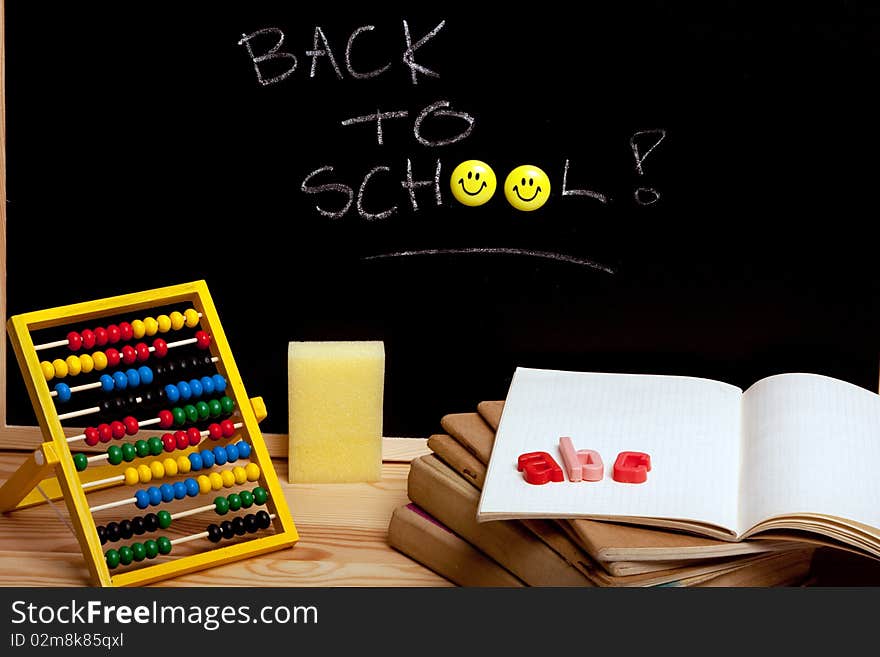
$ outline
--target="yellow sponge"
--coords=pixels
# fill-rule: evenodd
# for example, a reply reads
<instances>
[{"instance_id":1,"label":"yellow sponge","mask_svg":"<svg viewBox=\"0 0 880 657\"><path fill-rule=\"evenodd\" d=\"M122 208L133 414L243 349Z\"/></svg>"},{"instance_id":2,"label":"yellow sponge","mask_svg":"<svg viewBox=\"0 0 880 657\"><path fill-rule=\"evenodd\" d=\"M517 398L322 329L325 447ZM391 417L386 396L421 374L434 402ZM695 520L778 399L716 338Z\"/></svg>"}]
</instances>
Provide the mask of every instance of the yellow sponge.
<instances>
[{"instance_id":1,"label":"yellow sponge","mask_svg":"<svg viewBox=\"0 0 880 657\"><path fill-rule=\"evenodd\" d=\"M378 481L381 475L382 430L385 356L383 342L290 342L288 352L289 382L289 478L291 482L324 483Z\"/></svg>"}]
</instances>

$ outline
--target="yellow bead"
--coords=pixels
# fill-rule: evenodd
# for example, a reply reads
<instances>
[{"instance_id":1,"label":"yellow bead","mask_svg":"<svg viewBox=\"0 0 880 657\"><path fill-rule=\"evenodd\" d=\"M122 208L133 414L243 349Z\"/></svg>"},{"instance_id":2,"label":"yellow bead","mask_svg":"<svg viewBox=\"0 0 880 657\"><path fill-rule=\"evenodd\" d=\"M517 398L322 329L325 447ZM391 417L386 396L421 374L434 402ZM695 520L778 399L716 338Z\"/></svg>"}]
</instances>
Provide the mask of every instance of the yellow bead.
<instances>
[{"instance_id":1,"label":"yellow bead","mask_svg":"<svg viewBox=\"0 0 880 657\"><path fill-rule=\"evenodd\" d=\"M191 308L184 311L185 325L189 328L193 328L199 325L199 317L198 313L195 309Z\"/></svg>"},{"instance_id":2,"label":"yellow bead","mask_svg":"<svg viewBox=\"0 0 880 657\"><path fill-rule=\"evenodd\" d=\"M127 467L124 472L125 482L126 485L131 486L136 485L139 481L139 477L137 469L134 467Z\"/></svg>"},{"instance_id":3,"label":"yellow bead","mask_svg":"<svg viewBox=\"0 0 880 657\"><path fill-rule=\"evenodd\" d=\"M158 330L158 324L156 319L152 317L148 317L143 320L145 328L145 333L147 336L151 336L155 335Z\"/></svg>"},{"instance_id":4,"label":"yellow bead","mask_svg":"<svg viewBox=\"0 0 880 657\"><path fill-rule=\"evenodd\" d=\"M134 339L140 339L144 337L146 331L144 321L137 319L131 322L132 334Z\"/></svg>"},{"instance_id":5,"label":"yellow bead","mask_svg":"<svg viewBox=\"0 0 880 657\"><path fill-rule=\"evenodd\" d=\"M75 355L69 355L65 362L68 368L68 372L70 376L76 376L80 374L81 370L81 365L79 357Z\"/></svg>"},{"instance_id":6,"label":"yellow bead","mask_svg":"<svg viewBox=\"0 0 880 657\"><path fill-rule=\"evenodd\" d=\"M236 484L244 484L247 480L247 476L245 468L241 466L235 466L232 471L234 478Z\"/></svg>"},{"instance_id":7,"label":"yellow bead","mask_svg":"<svg viewBox=\"0 0 880 657\"><path fill-rule=\"evenodd\" d=\"M161 461L156 460L151 462L149 466L152 474L153 478L158 479L162 479L165 475L165 469Z\"/></svg>"},{"instance_id":8,"label":"yellow bead","mask_svg":"<svg viewBox=\"0 0 880 657\"><path fill-rule=\"evenodd\" d=\"M43 375L46 381L50 381L55 377L55 372L54 367L51 362L47 361L41 361L40 365Z\"/></svg>"},{"instance_id":9,"label":"yellow bead","mask_svg":"<svg viewBox=\"0 0 880 657\"><path fill-rule=\"evenodd\" d=\"M203 494L209 493L212 489L211 482L207 475L199 475L197 478L197 482L199 486L200 493Z\"/></svg>"},{"instance_id":10,"label":"yellow bead","mask_svg":"<svg viewBox=\"0 0 880 657\"><path fill-rule=\"evenodd\" d=\"M52 365L55 371L55 376L59 378L63 378L67 376L68 370L67 364L63 359L58 358L53 361Z\"/></svg>"},{"instance_id":11,"label":"yellow bead","mask_svg":"<svg viewBox=\"0 0 880 657\"><path fill-rule=\"evenodd\" d=\"M157 317L157 321L158 329L160 333L167 333L171 328L172 322L169 316L162 314Z\"/></svg>"},{"instance_id":12,"label":"yellow bead","mask_svg":"<svg viewBox=\"0 0 880 657\"><path fill-rule=\"evenodd\" d=\"M236 483L234 475L231 470L222 470L220 474L222 481L223 487L227 488L232 487Z\"/></svg>"},{"instance_id":13,"label":"yellow bead","mask_svg":"<svg viewBox=\"0 0 880 657\"><path fill-rule=\"evenodd\" d=\"M174 459L169 457L165 459L162 463L165 470L166 476L170 477L174 476L178 474L178 467L177 463Z\"/></svg>"},{"instance_id":14,"label":"yellow bead","mask_svg":"<svg viewBox=\"0 0 880 657\"><path fill-rule=\"evenodd\" d=\"M181 329L185 324L185 319L183 314L178 311L175 311L170 314L171 329L176 331Z\"/></svg>"},{"instance_id":15,"label":"yellow bead","mask_svg":"<svg viewBox=\"0 0 880 657\"><path fill-rule=\"evenodd\" d=\"M101 371L107 368L108 363L106 355L101 351L97 351L92 354L92 358L94 363L94 369L97 371Z\"/></svg>"},{"instance_id":16,"label":"yellow bead","mask_svg":"<svg viewBox=\"0 0 880 657\"><path fill-rule=\"evenodd\" d=\"M211 472L208 476L213 490L219 490L223 488L223 480L218 472Z\"/></svg>"},{"instance_id":17,"label":"yellow bead","mask_svg":"<svg viewBox=\"0 0 880 657\"><path fill-rule=\"evenodd\" d=\"M79 356L81 372L84 374L88 374L94 369L95 365L93 358L87 354L83 354Z\"/></svg>"},{"instance_id":18,"label":"yellow bead","mask_svg":"<svg viewBox=\"0 0 880 657\"><path fill-rule=\"evenodd\" d=\"M252 462L247 465L245 469L248 481L254 482L258 480L260 476L260 469L257 464Z\"/></svg>"},{"instance_id":19,"label":"yellow bead","mask_svg":"<svg viewBox=\"0 0 880 657\"><path fill-rule=\"evenodd\" d=\"M178 472L181 474L186 474L190 472L191 468L191 463L188 457L184 456L177 457L177 462Z\"/></svg>"},{"instance_id":20,"label":"yellow bead","mask_svg":"<svg viewBox=\"0 0 880 657\"><path fill-rule=\"evenodd\" d=\"M138 475L141 483L147 483L151 481L152 477L152 473L151 468L144 464L140 464L137 468Z\"/></svg>"}]
</instances>

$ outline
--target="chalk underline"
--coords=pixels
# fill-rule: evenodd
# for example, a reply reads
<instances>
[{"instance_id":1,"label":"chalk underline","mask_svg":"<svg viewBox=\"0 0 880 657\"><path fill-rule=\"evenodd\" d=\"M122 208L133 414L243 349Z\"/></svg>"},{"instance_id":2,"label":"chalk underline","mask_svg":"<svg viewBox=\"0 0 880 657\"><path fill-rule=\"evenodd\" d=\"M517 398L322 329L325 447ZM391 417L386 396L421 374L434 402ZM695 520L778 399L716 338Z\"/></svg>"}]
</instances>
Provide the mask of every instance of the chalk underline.
<instances>
[{"instance_id":1,"label":"chalk underline","mask_svg":"<svg viewBox=\"0 0 880 657\"><path fill-rule=\"evenodd\" d=\"M362 260L368 261L373 260L425 256L448 255L507 255L528 257L559 262L591 268L612 275L616 273L613 268L586 258L580 258L556 252L541 251L513 248L459 248L455 249L432 249L399 251L368 256L364 256Z\"/></svg>"}]
</instances>

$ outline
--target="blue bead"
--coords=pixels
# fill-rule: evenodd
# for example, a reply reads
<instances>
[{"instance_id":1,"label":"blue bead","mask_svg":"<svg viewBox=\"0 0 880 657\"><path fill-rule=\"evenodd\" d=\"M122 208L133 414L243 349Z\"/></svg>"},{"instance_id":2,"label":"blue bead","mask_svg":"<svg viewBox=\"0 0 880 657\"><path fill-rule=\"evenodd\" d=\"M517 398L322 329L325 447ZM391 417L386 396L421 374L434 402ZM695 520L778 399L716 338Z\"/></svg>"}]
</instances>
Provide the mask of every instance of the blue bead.
<instances>
[{"instance_id":1,"label":"blue bead","mask_svg":"<svg viewBox=\"0 0 880 657\"><path fill-rule=\"evenodd\" d=\"M198 398L202 396L203 392L203 388L200 381L197 379L193 379L188 382L193 398Z\"/></svg>"},{"instance_id":2,"label":"blue bead","mask_svg":"<svg viewBox=\"0 0 880 657\"><path fill-rule=\"evenodd\" d=\"M200 453L205 468L210 468L214 466L215 460L214 455L211 450L204 450L198 453Z\"/></svg>"},{"instance_id":3,"label":"blue bead","mask_svg":"<svg viewBox=\"0 0 880 657\"><path fill-rule=\"evenodd\" d=\"M181 399L185 401L189 400L192 395L192 392L188 383L184 381L180 381L177 385L177 388Z\"/></svg>"},{"instance_id":4,"label":"blue bead","mask_svg":"<svg viewBox=\"0 0 880 657\"><path fill-rule=\"evenodd\" d=\"M150 385L153 381L153 374L152 369L146 366L140 366L137 371L140 377L141 383L144 385Z\"/></svg>"},{"instance_id":5,"label":"blue bead","mask_svg":"<svg viewBox=\"0 0 880 657\"><path fill-rule=\"evenodd\" d=\"M195 471L199 471L204 467L203 460L198 452L194 452L189 455L189 459L191 464L191 470Z\"/></svg>"},{"instance_id":6,"label":"blue bead","mask_svg":"<svg viewBox=\"0 0 880 657\"><path fill-rule=\"evenodd\" d=\"M235 462L239 457L239 451L235 444L228 444L225 448L226 456L228 462Z\"/></svg>"},{"instance_id":7,"label":"blue bead","mask_svg":"<svg viewBox=\"0 0 880 657\"><path fill-rule=\"evenodd\" d=\"M227 461L227 454L225 448L218 446L213 449L213 453L215 460L215 464L219 466L224 465Z\"/></svg>"},{"instance_id":8,"label":"blue bead","mask_svg":"<svg viewBox=\"0 0 880 657\"><path fill-rule=\"evenodd\" d=\"M187 495L187 490L185 484L179 481L173 484L173 488L174 494L175 499L184 499Z\"/></svg>"},{"instance_id":9,"label":"blue bead","mask_svg":"<svg viewBox=\"0 0 880 657\"><path fill-rule=\"evenodd\" d=\"M71 397L70 387L66 383L60 382L55 385L55 390L57 394L57 402L62 403L69 401Z\"/></svg>"},{"instance_id":10,"label":"blue bead","mask_svg":"<svg viewBox=\"0 0 880 657\"><path fill-rule=\"evenodd\" d=\"M193 497L198 496L200 491L198 483L195 478L188 478L183 482L186 488L186 492L188 496Z\"/></svg>"},{"instance_id":11,"label":"blue bead","mask_svg":"<svg viewBox=\"0 0 880 657\"><path fill-rule=\"evenodd\" d=\"M128 369L125 373L128 383L129 387L135 388L140 385L140 377L138 371L134 369Z\"/></svg>"},{"instance_id":12,"label":"blue bead","mask_svg":"<svg viewBox=\"0 0 880 657\"><path fill-rule=\"evenodd\" d=\"M112 392L114 388L114 381L112 377L108 374L104 374L100 376L100 381L102 385L102 392Z\"/></svg>"},{"instance_id":13,"label":"blue bead","mask_svg":"<svg viewBox=\"0 0 880 657\"><path fill-rule=\"evenodd\" d=\"M112 374L113 379L116 389L121 390L125 390L128 384L128 379L125 374L125 373L121 371L117 371Z\"/></svg>"},{"instance_id":14,"label":"blue bead","mask_svg":"<svg viewBox=\"0 0 880 657\"><path fill-rule=\"evenodd\" d=\"M149 497L149 503L154 506L156 506L162 503L163 496L159 488L155 487L151 487L147 489L147 493Z\"/></svg>"},{"instance_id":15,"label":"blue bead","mask_svg":"<svg viewBox=\"0 0 880 657\"><path fill-rule=\"evenodd\" d=\"M209 395L213 394L214 390L214 386L213 379L209 376L203 376L200 380L203 390L204 395Z\"/></svg>"},{"instance_id":16,"label":"blue bead","mask_svg":"<svg viewBox=\"0 0 880 657\"><path fill-rule=\"evenodd\" d=\"M146 509L150 504L150 499L147 491L142 489L135 492L136 505L138 509Z\"/></svg>"},{"instance_id":17,"label":"blue bead","mask_svg":"<svg viewBox=\"0 0 880 657\"><path fill-rule=\"evenodd\" d=\"M180 398L180 395L177 387L173 384L169 384L165 386L166 397L169 403L172 404L177 403Z\"/></svg>"},{"instance_id":18,"label":"blue bead","mask_svg":"<svg viewBox=\"0 0 880 657\"><path fill-rule=\"evenodd\" d=\"M173 486L167 483L160 485L161 498L163 502L172 502L175 498L175 494Z\"/></svg>"},{"instance_id":19,"label":"blue bead","mask_svg":"<svg viewBox=\"0 0 880 657\"><path fill-rule=\"evenodd\" d=\"M212 378L213 379L215 392L219 393L225 390L227 384L225 378L218 374L214 374Z\"/></svg>"},{"instance_id":20,"label":"blue bead","mask_svg":"<svg viewBox=\"0 0 880 657\"><path fill-rule=\"evenodd\" d=\"M238 450L239 458L249 458L251 451L251 445L243 441L241 441L235 444Z\"/></svg>"}]
</instances>

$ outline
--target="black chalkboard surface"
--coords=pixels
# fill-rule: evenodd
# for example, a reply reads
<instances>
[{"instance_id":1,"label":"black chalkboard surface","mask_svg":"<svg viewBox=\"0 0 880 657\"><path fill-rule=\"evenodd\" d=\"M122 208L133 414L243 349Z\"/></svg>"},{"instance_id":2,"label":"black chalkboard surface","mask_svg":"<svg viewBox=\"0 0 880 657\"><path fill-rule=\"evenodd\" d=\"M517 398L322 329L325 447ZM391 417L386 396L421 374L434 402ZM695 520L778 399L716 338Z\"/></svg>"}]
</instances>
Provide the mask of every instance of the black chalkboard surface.
<instances>
[{"instance_id":1,"label":"black chalkboard surface","mask_svg":"<svg viewBox=\"0 0 880 657\"><path fill-rule=\"evenodd\" d=\"M368 3L351 13L329 3L157 3L102 7L94 3L7 2L8 312L14 313L201 278L208 280L249 392L266 397L269 431L286 431L286 352L288 340L384 339L387 353L386 435L427 435L445 412L472 410L478 401L503 397L515 366L699 375L744 386L781 371L813 371L876 388L880 332L879 275L873 242L879 151L876 84L880 63L880 20L871 3L833 2L816 9L721 3L687 6L647 2L582 4L576 16L552 2L490 10L471 4ZM548 202L536 212L521 212L508 205L500 186L510 169L526 163L542 167L552 184ZM499 190L485 206L465 208L450 193L450 172L467 158L486 161L498 176ZM9 374L9 423L34 421L16 371ZM439 206L434 180L439 165Z\"/></svg>"}]
</instances>

